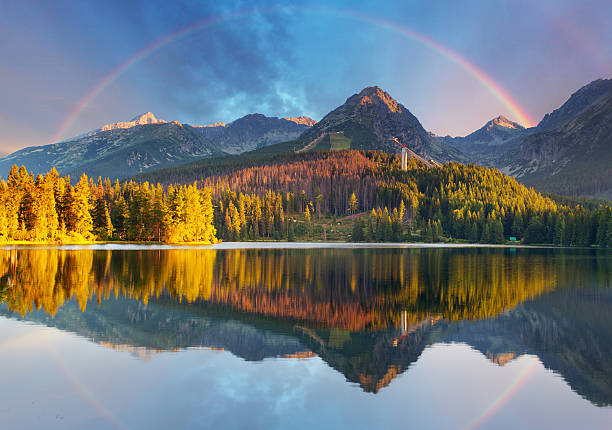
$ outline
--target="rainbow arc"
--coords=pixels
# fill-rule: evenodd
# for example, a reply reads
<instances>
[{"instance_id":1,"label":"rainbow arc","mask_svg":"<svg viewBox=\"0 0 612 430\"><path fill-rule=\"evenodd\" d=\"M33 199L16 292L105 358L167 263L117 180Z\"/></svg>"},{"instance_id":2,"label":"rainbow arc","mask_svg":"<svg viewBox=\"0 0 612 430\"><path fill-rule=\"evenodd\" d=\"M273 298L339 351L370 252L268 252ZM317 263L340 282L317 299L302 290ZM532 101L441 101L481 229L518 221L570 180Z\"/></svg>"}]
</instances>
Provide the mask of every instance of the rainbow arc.
<instances>
[{"instance_id":1,"label":"rainbow arc","mask_svg":"<svg viewBox=\"0 0 612 430\"><path fill-rule=\"evenodd\" d=\"M199 21L164 36L151 43L114 68L92 87L79 101L74 108L62 122L53 136L50 143L57 142L63 137L74 122L94 99L133 66L168 45L195 33L229 21L247 18L254 15L271 14L286 12L325 15L372 25L391 31L404 37L417 42L433 50L464 70L476 79L511 112L517 121L527 128L533 126L534 122L524 108L498 83L483 70L455 51L444 45L406 26L393 22L354 11L322 8L308 8L295 6L258 9L246 9Z\"/></svg>"}]
</instances>

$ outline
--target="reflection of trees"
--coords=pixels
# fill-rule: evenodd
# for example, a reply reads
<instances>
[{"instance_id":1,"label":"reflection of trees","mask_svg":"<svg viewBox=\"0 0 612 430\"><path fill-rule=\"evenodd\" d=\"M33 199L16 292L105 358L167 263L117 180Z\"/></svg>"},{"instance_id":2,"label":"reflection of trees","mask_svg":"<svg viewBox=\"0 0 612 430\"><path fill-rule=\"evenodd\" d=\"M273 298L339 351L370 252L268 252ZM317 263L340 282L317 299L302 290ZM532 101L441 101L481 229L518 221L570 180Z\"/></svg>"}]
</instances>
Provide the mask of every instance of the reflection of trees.
<instances>
[{"instance_id":1,"label":"reflection of trees","mask_svg":"<svg viewBox=\"0 0 612 430\"><path fill-rule=\"evenodd\" d=\"M4 303L6 301L8 294L8 290L9 286L7 284L4 279L0 279L0 304Z\"/></svg>"},{"instance_id":2,"label":"reflection of trees","mask_svg":"<svg viewBox=\"0 0 612 430\"><path fill-rule=\"evenodd\" d=\"M67 300L76 300L83 311L92 298L99 303L112 297L127 297L147 303L151 298L170 297L177 302L195 303L202 302L237 310L322 326L355 330L399 327L401 311L407 311L407 324L415 324L430 315L439 315L448 320L482 319L492 317L555 288L559 275L578 284L582 282L580 270L561 253L556 257L541 253L520 252L509 258L506 250L430 250L368 249L353 250L333 249L314 250L286 249L265 250L259 249L217 251L208 249L113 251L28 249L0 251L0 275L14 285L6 290L8 307L23 315L34 309L42 309L53 316ZM608 262L592 273L610 273Z\"/></svg>"}]
</instances>

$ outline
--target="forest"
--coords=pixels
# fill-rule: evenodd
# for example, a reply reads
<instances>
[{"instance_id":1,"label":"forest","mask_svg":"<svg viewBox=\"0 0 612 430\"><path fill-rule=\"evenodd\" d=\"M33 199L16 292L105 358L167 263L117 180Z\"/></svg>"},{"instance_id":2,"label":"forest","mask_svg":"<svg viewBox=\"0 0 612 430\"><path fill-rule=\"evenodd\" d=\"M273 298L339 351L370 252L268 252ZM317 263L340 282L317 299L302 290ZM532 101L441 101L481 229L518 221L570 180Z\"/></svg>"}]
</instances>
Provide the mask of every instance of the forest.
<instances>
[{"instance_id":1,"label":"forest","mask_svg":"<svg viewBox=\"0 0 612 430\"><path fill-rule=\"evenodd\" d=\"M316 240L320 225L352 225L345 239L358 242L417 241L427 242L460 241L491 243L521 242L527 244L552 244L560 246L587 246L612 247L612 209L608 204L583 205L570 199L558 200L544 196L496 170L479 166L448 163L440 167L428 167L411 158L407 171L400 170L399 156L376 151L351 151L292 154L257 161L250 165L211 167L199 177L182 178L178 183L153 183L131 180L121 182L83 176L73 186L70 177L60 177L55 168L41 176L14 165L7 179L0 181L0 242L17 242L149 241L170 243L257 240Z\"/></svg>"}]
</instances>

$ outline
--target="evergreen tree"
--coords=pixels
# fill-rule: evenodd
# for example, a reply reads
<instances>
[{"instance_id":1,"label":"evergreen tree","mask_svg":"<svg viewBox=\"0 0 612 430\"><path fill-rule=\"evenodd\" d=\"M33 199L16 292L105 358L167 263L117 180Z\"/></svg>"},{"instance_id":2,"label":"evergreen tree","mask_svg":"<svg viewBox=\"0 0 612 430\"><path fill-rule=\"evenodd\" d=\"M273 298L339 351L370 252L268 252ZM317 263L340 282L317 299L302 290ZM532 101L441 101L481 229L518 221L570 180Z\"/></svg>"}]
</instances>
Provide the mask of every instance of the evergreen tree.
<instances>
[{"instance_id":1,"label":"evergreen tree","mask_svg":"<svg viewBox=\"0 0 612 430\"><path fill-rule=\"evenodd\" d=\"M532 217L529 222L524 234L523 242L527 244L538 244L544 242L543 225L539 217Z\"/></svg>"},{"instance_id":2,"label":"evergreen tree","mask_svg":"<svg viewBox=\"0 0 612 430\"><path fill-rule=\"evenodd\" d=\"M88 240L91 235L93 224L90 212L92 207L89 199L90 197L90 189L87 176L84 173L75 187L70 209L70 214L73 221L73 232Z\"/></svg>"},{"instance_id":3,"label":"evergreen tree","mask_svg":"<svg viewBox=\"0 0 612 430\"><path fill-rule=\"evenodd\" d=\"M357 213L358 209L358 201L354 192L350 195L348 205L348 212L349 214L353 214Z\"/></svg>"},{"instance_id":4,"label":"evergreen tree","mask_svg":"<svg viewBox=\"0 0 612 430\"><path fill-rule=\"evenodd\" d=\"M362 221L360 218L356 218L353 223L352 233L351 236L351 240L354 242L362 242L365 240L364 233L364 226Z\"/></svg>"}]
</instances>

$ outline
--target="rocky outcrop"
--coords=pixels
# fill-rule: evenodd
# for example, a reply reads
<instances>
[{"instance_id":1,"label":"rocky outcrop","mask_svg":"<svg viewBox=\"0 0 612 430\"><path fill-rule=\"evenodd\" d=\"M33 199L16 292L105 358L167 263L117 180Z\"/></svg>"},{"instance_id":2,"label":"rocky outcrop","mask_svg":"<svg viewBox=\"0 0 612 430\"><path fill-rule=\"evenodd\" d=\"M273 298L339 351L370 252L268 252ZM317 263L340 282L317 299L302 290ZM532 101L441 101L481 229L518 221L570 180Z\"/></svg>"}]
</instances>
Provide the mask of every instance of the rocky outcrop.
<instances>
[{"instance_id":1,"label":"rocky outcrop","mask_svg":"<svg viewBox=\"0 0 612 430\"><path fill-rule=\"evenodd\" d=\"M282 118L285 120L293 122L300 125L305 125L309 127L315 126L314 125L318 122L306 116L301 116L299 117L293 117L295 118L290 117Z\"/></svg>"}]
</instances>

